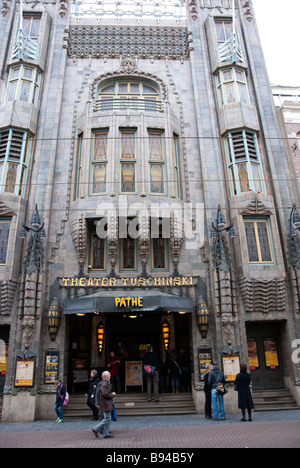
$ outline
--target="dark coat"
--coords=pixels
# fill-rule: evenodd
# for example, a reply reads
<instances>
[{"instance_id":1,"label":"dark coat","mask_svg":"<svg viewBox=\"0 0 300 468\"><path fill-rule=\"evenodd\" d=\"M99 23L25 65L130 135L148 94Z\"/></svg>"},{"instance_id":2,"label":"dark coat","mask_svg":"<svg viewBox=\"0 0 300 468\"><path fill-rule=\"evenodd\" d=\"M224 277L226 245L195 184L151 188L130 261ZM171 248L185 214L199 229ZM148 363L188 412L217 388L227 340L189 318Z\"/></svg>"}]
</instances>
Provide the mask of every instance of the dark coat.
<instances>
[{"instance_id":1,"label":"dark coat","mask_svg":"<svg viewBox=\"0 0 300 468\"><path fill-rule=\"evenodd\" d=\"M222 370L220 370L218 366L214 366L213 370L210 373L208 379L208 384L212 389L216 389L219 382L220 383L225 384L226 382L226 380L224 374Z\"/></svg>"},{"instance_id":2,"label":"dark coat","mask_svg":"<svg viewBox=\"0 0 300 468\"><path fill-rule=\"evenodd\" d=\"M153 352L147 352L144 357L143 360L143 364L146 365L154 366L156 369L156 371L159 371L159 361L155 353Z\"/></svg>"},{"instance_id":3,"label":"dark coat","mask_svg":"<svg viewBox=\"0 0 300 468\"><path fill-rule=\"evenodd\" d=\"M87 392L88 397L87 399L87 403L95 404L95 400L96 390L98 385L100 381L100 379L97 375L95 378L95 376L90 378L88 391Z\"/></svg>"},{"instance_id":4,"label":"dark coat","mask_svg":"<svg viewBox=\"0 0 300 468\"><path fill-rule=\"evenodd\" d=\"M62 383L61 385L57 387L56 396L56 406L60 406L63 405L66 395L66 390L64 385Z\"/></svg>"},{"instance_id":5,"label":"dark coat","mask_svg":"<svg viewBox=\"0 0 300 468\"><path fill-rule=\"evenodd\" d=\"M168 362L166 367L168 374L171 379L175 379L180 377L182 373L181 369L177 361L175 360L170 359Z\"/></svg>"},{"instance_id":6,"label":"dark coat","mask_svg":"<svg viewBox=\"0 0 300 468\"><path fill-rule=\"evenodd\" d=\"M249 373L245 372L242 372L237 375L235 382L235 385L238 386L238 408L242 410L248 409L252 409L254 408L253 401L250 389L251 377Z\"/></svg>"},{"instance_id":7,"label":"dark coat","mask_svg":"<svg viewBox=\"0 0 300 468\"><path fill-rule=\"evenodd\" d=\"M111 389L111 385L110 381L104 379L99 383L97 387L96 396L96 400L95 404L100 407L100 411L105 412L109 412L113 410L114 405L113 401L114 395L112 395Z\"/></svg>"}]
</instances>

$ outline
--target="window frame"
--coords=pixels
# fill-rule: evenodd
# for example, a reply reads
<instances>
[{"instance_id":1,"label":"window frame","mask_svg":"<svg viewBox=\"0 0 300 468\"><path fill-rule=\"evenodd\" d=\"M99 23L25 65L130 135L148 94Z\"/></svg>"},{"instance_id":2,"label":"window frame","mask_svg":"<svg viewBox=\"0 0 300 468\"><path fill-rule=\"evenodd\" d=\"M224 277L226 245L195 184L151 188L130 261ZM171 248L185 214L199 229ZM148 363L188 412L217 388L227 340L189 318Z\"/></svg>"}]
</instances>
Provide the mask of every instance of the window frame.
<instances>
[{"instance_id":1,"label":"window frame","mask_svg":"<svg viewBox=\"0 0 300 468\"><path fill-rule=\"evenodd\" d=\"M224 106L232 104L241 103L249 105L251 104L251 102L247 80L246 73L243 69L236 67L230 67L219 70L215 76L215 81L217 93L218 103L220 109ZM229 102L227 89L229 84L232 84L234 95L235 101ZM239 85L242 84L246 98L246 102L242 101ZM231 79L226 81L224 74L230 71L231 73ZM242 73L243 80L238 79L237 72Z\"/></svg>"},{"instance_id":2,"label":"window frame","mask_svg":"<svg viewBox=\"0 0 300 468\"><path fill-rule=\"evenodd\" d=\"M243 220L244 221L245 237L247 246L248 260L248 265L273 265L276 263L275 259L275 255L273 242L271 230L270 219L267 217L264 218L260 217L253 218L251 217L244 217ZM246 228L246 223L254 223L254 229L256 245L258 257L258 261L250 261L249 251L249 247ZM265 261L262 259L261 244L258 229L258 223L264 224L266 227L267 236L269 248L271 259L270 261Z\"/></svg>"},{"instance_id":3,"label":"window frame","mask_svg":"<svg viewBox=\"0 0 300 468\"><path fill-rule=\"evenodd\" d=\"M108 144L109 128L99 129L92 130L92 136L91 143L92 141L90 152L91 152L90 161L90 169L89 196L99 196L107 194L107 186L108 164L109 160L108 149ZM105 190L101 191L94 191L94 172L96 166L101 166L105 167L105 176L103 184L105 185ZM105 135L106 145L106 158L100 159L95 159L95 146L97 141L96 136L99 135ZM80 162L82 157L81 155L82 151L82 147L81 145L80 158Z\"/></svg>"},{"instance_id":4,"label":"window frame","mask_svg":"<svg viewBox=\"0 0 300 468\"><path fill-rule=\"evenodd\" d=\"M98 236L97 232L92 231L94 232L90 232L90 255L89 270L93 272L103 272L107 271L107 241L105 238L103 239ZM96 237L102 241L104 242L103 251L104 249L103 269L101 268L95 268L93 265L93 261L94 241L94 237Z\"/></svg>"},{"instance_id":5,"label":"window frame","mask_svg":"<svg viewBox=\"0 0 300 468\"><path fill-rule=\"evenodd\" d=\"M9 71L8 82L6 91L5 102L17 101L26 102L32 104L36 107L38 107L40 91L41 86L42 74L37 67L32 66L25 64L19 64L16 66L12 66ZM25 83L29 83L28 95L27 100L21 99L21 94L23 87ZM32 74L31 78L25 77L25 70L31 70ZM11 91L13 83L16 83L16 87L13 93L15 97L11 98ZM19 75L14 79L14 72L19 69Z\"/></svg>"},{"instance_id":6,"label":"window frame","mask_svg":"<svg viewBox=\"0 0 300 468\"><path fill-rule=\"evenodd\" d=\"M37 13L33 14L28 12L24 12L23 15L23 32L32 40L37 42L39 37L41 24L42 17L42 13ZM29 35L24 29L24 19L27 19L30 18L29 31ZM36 35L32 35L33 23L36 20L40 21L39 22Z\"/></svg>"},{"instance_id":7,"label":"window frame","mask_svg":"<svg viewBox=\"0 0 300 468\"><path fill-rule=\"evenodd\" d=\"M120 136L119 141L119 194L137 194L138 190L137 172L138 162L137 139L137 128L120 128L119 133ZM123 178L122 180L123 172L123 167L126 165L133 165L134 169L134 178L131 183L134 184L134 190L130 191L122 190L123 186ZM134 135L134 157L129 158L122 157L123 139L123 135L127 135L126 134L130 135Z\"/></svg>"},{"instance_id":8,"label":"window frame","mask_svg":"<svg viewBox=\"0 0 300 468\"><path fill-rule=\"evenodd\" d=\"M256 133L246 130L238 130L226 134L224 140L225 158L226 162L230 193L231 197L237 196L250 191L254 192L267 193L261 157ZM238 166L242 165L246 165L247 175L249 186L249 190L242 190L241 182L238 171ZM252 166L257 166L259 171L259 181L255 178ZM241 134L240 143L237 138L234 143L233 136L237 136ZM237 153L242 151L241 156ZM251 139L246 138L250 136Z\"/></svg>"},{"instance_id":9,"label":"window frame","mask_svg":"<svg viewBox=\"0 0 300 468\"><path fill-rule=\"evenodd\" d=\"M148 129L148 145L149 157L148 161L149 165L149 193L152 195L162 196L167 195L166 172L166 151L165 134L165 130L155 129ZM151 189L153 183L151 179L152 168L156 166L160 166L162 171L162 175L163 179L160 183L163 185L163 192L156 192ZM151 144L151 135L161 135L162 157L160 160L151 158L151 152L150 154Z\"/></svg>"},{"instance_id":10,"label":"window frame","mask_svg":"<svg viewBox=\"0 0 300 468\"><path fill-rule=\"evenodd\" d=\"M151 238L151 271L154 272L165 272L169 271L169 251L168 253L169 244L168 239L164 238L161 235L157 238ZM165 267L163 268L155 268L154 257L154 247L153 243L157 240L162 240L164 244L164 249Z\"/></svg>"},{"instance_id":11,"label":"window frame","mask_svg":"<svg viewBox=\"0 0 300 468\"><path fill-rule=\"evenodd\" d=\"M156 85L143 81L139 81L134 79L132 80L115 80L104 84L97 89L97 100L101 103L100 108L102 110L120 110L124 109L154 111L157 109L157 104L160 100L160 90ZM114 90L108 93L102 92L107 88L112 87L114 85ZM131 91L131 86L133 86L138 84L138 88L137 92ZM155 92L147 92L143 89L146 85ZM120 90L120 86L127 86L127 91ZM144 106L136 102L134 101L144 101ZM147 100L155 105L151 104L147 106ZM124 101L124 105L122 107L122 101Z\"/></svg>"},{"instance_id":12,"label":"window frame","mask_svg":"<svg viewBox=\"0 0 300 468\"><path fill-rule=\"evenodd\" d=\"M2 266L6 266L7 264L7 257L9 242L10 235L11 229L12 217L0 217L0 227L2 224L6 224L9 225L7 238L6 247L5 257L5 261L4 263L0 263L0 267ZM1 262L1 258L0 256L0 260ZM0 246L1 248L1 244Z\"/></svg>"},{"instance_id":13,"label":"window frame","mask_svg":"<svg viewBox=\"0 0 300 468\"><path fill-rule=\"evenodd\" d=\"M137 272L138 270L138 239L131 238L129 235L128 237L119 239L120 249L120 263L119 268L120 266L120 272ZM125 268L124 265L124 241L128 239L128 238L132 239L134 246L134 267L132 268Z\"/></svg>"},{"instance_id":14,"label":"window frame","mask_svg":"<svg viewBox=\"0 0 300 468\"><path fill-rule=\"evenodd\" d=\"M8 193L12 195L20 196L24 198L26 193L27 184L29 167L32 153L33 143L33 136L28 132L13 128L0 131L0 193ZM9 165L14 166L18 166L16 171L14 183L14 191L5 190L8 182L8 177ZM19 158L16 155L16 149L21 140L13 139L14 133L23 134ZM8 135L6 143L6 147L2 146L2 136L8 131Z\"/></svg>"}]
</instances>

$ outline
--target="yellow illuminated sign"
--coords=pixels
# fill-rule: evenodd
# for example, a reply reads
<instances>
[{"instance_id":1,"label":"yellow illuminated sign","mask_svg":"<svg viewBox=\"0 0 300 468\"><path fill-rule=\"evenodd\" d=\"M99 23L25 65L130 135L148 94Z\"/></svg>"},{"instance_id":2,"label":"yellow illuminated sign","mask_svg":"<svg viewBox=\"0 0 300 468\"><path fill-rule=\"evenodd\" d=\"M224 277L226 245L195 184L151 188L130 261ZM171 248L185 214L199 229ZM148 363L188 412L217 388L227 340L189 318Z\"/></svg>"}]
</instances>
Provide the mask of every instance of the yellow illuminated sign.
<instances>
[{"instance_id":1,"label":"yellow illuminated sign","mask_svg":"<svg viewBox=\"0 0 300 468\"><path fill-rule=\"evenodd\" d=\"M119 298L115 298L115 303L116 307L120 308L123 307L143 307L143 298L141 297L136 298L132 297L117 297Z\"/></svg>"}]
</instances>

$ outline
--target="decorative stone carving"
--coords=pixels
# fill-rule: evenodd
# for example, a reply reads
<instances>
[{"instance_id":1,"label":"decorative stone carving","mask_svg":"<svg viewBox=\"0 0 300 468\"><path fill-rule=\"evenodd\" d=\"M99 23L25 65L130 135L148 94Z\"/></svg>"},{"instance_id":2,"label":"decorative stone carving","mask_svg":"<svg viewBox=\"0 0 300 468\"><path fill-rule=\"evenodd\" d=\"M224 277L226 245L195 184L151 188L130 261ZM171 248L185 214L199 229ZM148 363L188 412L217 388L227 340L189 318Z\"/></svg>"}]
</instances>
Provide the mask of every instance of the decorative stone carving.
<instances>
[{"instance_id":1,"label":"decorative stone carving","mask_svg":"<svg viewBox=\"0 0 300 468\"><path fill-rule=\"evenodd\" d=\"M0 217L6 217L4 216L11 217L15 215L15 214L11 209L11 208L6 205L1 199L0 202Z\"/></svg>"},{"instance_id":2,"label":"decorative stone carving","mask_svg":"<svg viewBox=\"0 0 300 468\"><path fill-rule=\"evenodd\" d=\"M2 281L4 282L0 282L0 315L10 315L12 308L13 303L16 292L17 287L17 283L13 281Z\"/></svg>"},{"instance_id":3,"label":"decorative stone carving","mask_svg":"<svg viewBox=\"0 0 300 468\"><path fill-rule=\"evenodd\" d=\"M249 279L243 278L239 283L242 296L246 313L259 313L266 314L274 312L285 312L286 292L285 283L283 278L280 278L268 280Z\"/></svg>"},{"instance_id":4,"label":"decorative stone carving","mask_svg":"<svg viewBox=\"0 0 300 468\"><path fill-rule=\"evenodd\" d=\"M142 270L141 277L148 277L147 270L147 265L150 253L150 221L147 212L140 212L139 217L139 235L140 233L139 242L139 254L141 259L142 265Z\"/></svg>"},{"instance_id":5,"label":"decorative stone carving","mask_svg":"<svg viewBox=\"0 0 300 468\"><path fill-rule=\"evenodd\" d=\"M80 268L82 272L86 261L87 251L87 225L86 220L82 214L81 217L75 219L71 221L71 232L73 241L77 255L78 260Z\"/></svg>"},{"instance_id":6,"label":"decorative stone carving","mask_svg":"<svg viewBox=\"0 0 300 468\"><path fill-rule=\"evenodd\" d=\"M9 0L4 0L2 1L2 5L1 12L2 16L7 16L8 12L10 8L9 3L10 3Z\"/></svg>"},{"instance_id":7,"label":"decorative stone carving","mask_svg":"<svg viewBox=\"0 0 300 468\"><path fill-rule=\"evenodd\" d=\"M178 219L172 212L170 222L170 246L173 259L174 272L174 276L179 276L178 270L178 266L180 255L184 240L184 226L182 218Z\"/></svg>"},{"instance_id":8,"label":"decorative stone carving","mask_svg":"<svg viewBox=\"0 0 300 468\"><path fill-rule=\"evenodd\" d=\"M258 200L257 196L255 196L255 197L250 203L241 213L242 216L269 216L273 214L264 204L262 201Z\"/></svg>"},{"instance_id":9,"label":"decorative stone carving","mask_svg":"<svg viewBox=\"0 0 300 468\"><path fill-rule=\"evenodd\" d=\"M72 57L85 58L89 57L96 58L108 58L131 57L145 59L163 59L167 58L175 60L187 59L189 56L189 45L188 32L187 28L163 27L142 27L134 26L130 27L116 26L88 26L71 26L66 32L68 33L67 44L68 55Z\"/></svg>"},{"instance_id":10,"label":"decorative stone carving","mask_svg":"<svg viewBox=\"0 0 300 468\"><path fill-rule=\"evenodd\" d=\"M251 7L250 1L248 0L241 0L242 5L245 16L247 20L247 21L251 22L253 21L253 17Z\"/></svg>"},{"instance_id":11,"label":"decorative stone carving","mask_svg":"<svg viewBox=\"0 0 300 468\"><path fill-rule=\"evenodd\" d=\"M197 1L198 0L189 0L189 11L191 16L193 20L196 20L198 18Z\"/></svg>"}]
</instances>

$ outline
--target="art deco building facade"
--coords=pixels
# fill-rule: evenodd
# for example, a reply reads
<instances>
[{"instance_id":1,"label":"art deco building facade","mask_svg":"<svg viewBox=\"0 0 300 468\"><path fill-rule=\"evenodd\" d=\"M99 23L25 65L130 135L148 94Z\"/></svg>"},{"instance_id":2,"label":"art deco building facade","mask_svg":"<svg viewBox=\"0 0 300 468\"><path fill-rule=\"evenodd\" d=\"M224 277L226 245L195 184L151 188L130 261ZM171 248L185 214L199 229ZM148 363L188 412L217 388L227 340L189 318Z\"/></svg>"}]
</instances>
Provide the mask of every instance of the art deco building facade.
<instances>
[{"instance_id":1,"label":"art deco building facade","mask_svg":"<svg viewBox=\"0 0 300 468\"><path fill-rule=\"evenodd\" d=\"M231 382L241 362L249 364L255 390L288 388L300 405L296 340L299 336L300 292L299 194L296 180L283 139L264 62L251 0L207 0L91 2L49 0L31 1L1 0L0 40L0 342L1 390L3 394L3 419L11 421L52 417L56 378L64 380L70 394L85 389L90 369L104 370L109 350L114 349L123 358L124 386L139 384L140 375L134 383L127 372L131 363L140 363L147 344L152 343L161 361L161 377L168 352L184 350L192 364L191 389L198 413L203 411L203 370L207 361L217 359ZM227 401L228 412L236 410L236 396L231 386ZM167 379L161 379L161 391L167 391Z\"/></svg>"}]
</instances>

